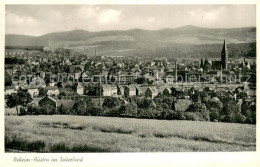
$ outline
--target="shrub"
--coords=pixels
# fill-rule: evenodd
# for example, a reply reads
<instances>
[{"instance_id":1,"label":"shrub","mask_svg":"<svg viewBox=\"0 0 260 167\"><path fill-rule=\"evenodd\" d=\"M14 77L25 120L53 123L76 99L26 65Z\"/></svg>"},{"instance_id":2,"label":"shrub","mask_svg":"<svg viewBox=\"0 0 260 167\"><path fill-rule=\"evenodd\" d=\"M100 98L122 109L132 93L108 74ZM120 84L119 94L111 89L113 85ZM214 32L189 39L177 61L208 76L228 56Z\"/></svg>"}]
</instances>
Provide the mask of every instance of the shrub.
<instances>
[{"instance_id":1,"label":"shrub","mask_svg":"<svg viewBox=\"0 0 260 167\"><path fill-rule=\"evenodd\" d=\"M129 103L131 104L127 104L124 109L124 112L121 114L124 116L136 117L137 115L137 105L135 104Z\"/></svg>"},{"instance_id":2,"label":"shrub","mask_svg":"<svg viewBox=\"0 0 260 167\"><path fill-rule=\"evenodd\" d=\"M103 106L103 107L107 108L111 108L116 107L121 105L121 102L119 98L111 97L107 97L104 99Z\"/></svg>"},{"instance_id":3,"label":"shrub","mask_svg":"<svg viewBox=\"0 0 260 167\"><path fill-rule=\"evenodd\" d=\"M191 114L195 116L196 114L196 118L194 119L198 120L202 120L209 121L210 119L209 115L209 111L207 109L205 104L201 103L194 103L190 105L186 111L186 112L190 112L195 114Z\"/></svg>"},{"instance_id":4,"label":"shrub","mask_svg":"<svg viewBox=\"0 0 260 167\"><path fill-rule=\"evenodd\" d=\"M217 108L213 108L209 110L209 113L210 121L218 121L219 119L219 110L215 109Z\"/></svg>"}]
</instances>

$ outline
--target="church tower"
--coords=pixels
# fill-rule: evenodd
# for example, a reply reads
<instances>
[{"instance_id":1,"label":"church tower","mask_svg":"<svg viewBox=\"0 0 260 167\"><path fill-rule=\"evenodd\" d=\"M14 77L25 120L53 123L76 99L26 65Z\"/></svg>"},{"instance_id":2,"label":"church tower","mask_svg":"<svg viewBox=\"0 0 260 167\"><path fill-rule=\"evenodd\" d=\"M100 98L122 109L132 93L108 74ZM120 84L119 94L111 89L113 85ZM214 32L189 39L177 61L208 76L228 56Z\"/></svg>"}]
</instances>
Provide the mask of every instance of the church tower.
<instances>
[{"instance_id":1,"label":"church tower","mask_svg":"<svg viewBox=\"0 0 260 167\"><path fill-rule=\"evenodd\" d=\"M224 41L223 48L221 54L221 63L222 69L225 69L226 70L228 66L228 52L227 47L225 41L224 39Z\"/></svg>"}]
</instances>

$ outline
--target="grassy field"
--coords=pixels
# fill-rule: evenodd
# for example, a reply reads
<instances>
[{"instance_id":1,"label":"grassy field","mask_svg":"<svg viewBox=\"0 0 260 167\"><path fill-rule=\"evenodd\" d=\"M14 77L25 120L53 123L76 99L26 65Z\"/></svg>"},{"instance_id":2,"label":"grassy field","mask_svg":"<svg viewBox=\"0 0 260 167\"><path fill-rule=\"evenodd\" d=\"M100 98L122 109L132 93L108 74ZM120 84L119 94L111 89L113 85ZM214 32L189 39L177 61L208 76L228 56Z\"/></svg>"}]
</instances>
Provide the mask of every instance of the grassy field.
<instances>
[{"instance_id":1,"label":"grassy field","mask_svg":"<svg viewBox=\"0 0 260 167\"><path fill-rule=\"evenodd\" d=\"M202 151L256 151L256 126L254 125L206 122L178 121L155 120L120 118L101 117L73 116L56 115L52 116L5 116L5 145L6 149L13 149L25 151L40 152L169 152Z\"/></svg>"}]
</instances>

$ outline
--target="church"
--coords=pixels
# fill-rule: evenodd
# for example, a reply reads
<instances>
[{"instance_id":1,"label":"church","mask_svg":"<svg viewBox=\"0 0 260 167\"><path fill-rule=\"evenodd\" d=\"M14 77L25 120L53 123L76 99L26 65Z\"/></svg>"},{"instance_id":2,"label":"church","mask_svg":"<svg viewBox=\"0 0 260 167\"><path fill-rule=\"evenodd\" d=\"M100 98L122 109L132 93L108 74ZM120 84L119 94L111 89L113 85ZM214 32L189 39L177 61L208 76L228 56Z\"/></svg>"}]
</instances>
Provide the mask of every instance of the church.
<instances>
[{"instance_id":1,"label":"church","mask_svg":"<svg viewBox=\"0 0 260 167\"><path fill-rule=\"evenodd\" d=\"M221 56L221 60L219 61L216 60L209 62L211 65L211 69L214 70L222 70L220 69L226 70L228 69L228 65L229 61L228 56L228 52L225 40L224 39L223 49L222 47ZM204 66L206 63L205 61L201 61L201 65L202 64L201 66Z\"/></svg>"}]
</instances>

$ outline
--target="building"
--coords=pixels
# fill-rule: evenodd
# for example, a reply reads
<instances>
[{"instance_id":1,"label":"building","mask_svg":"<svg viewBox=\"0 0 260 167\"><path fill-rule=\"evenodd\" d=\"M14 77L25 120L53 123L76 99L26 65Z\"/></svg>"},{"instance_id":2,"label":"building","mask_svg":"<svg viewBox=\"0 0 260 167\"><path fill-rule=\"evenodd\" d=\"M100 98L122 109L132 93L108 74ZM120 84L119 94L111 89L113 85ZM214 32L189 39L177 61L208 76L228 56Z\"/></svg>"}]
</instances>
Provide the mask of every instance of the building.
<instances>
[{"instance_id":1,"label":"building","mask_svg":"<svg viewBox=\"0 0 260 167\"><path fill-rule=\"evenodd\" d=\"M31 96L34 97L39 95L39 91L37 86L35 85L30 85L28 89L28 94L29 92Z\"/></svg>"},{"instance_id":2,"label":"building","mask_svg":"<svg viewBox=\"0 0 260 167\"><path fill-rule=\"evenodd\" d=\"M129 86L125 86L124 93L124 94L126 97L135 96L136 94L136 87L133 85L127 85Z\"/></svg>"},{"instance_id":3,"label":"building","mask_svg":"<svg viewBox=\"0 0 260 167\"><path fill-rule=\"evenodd\" d=\"M222 69L223 69L227 70L228 68L228 52L227 47L225 41L224 39L224 41L223 48L221 54L221 61Z\"/></svg>"},{"instance_id":4,"label":"building","mask_svg":"<svg viewBox=\"0 0 260 167\"><path fill-rule=\"evenodd\" d=\"M150 87L146 89L145 93L145 97L148 98L152 98L152 99L156 96L158 95L158 91L156 87Z\"/></svg>"},{"instance_id":5,"label":"building","mask_svg":"<svg viewBox=\"0 0 260 167\"><path fill-rule=\"evenodd\" d=\"M43 107L47 105L53 106L53 107L57 108L57 102L54 98L50 97L45 97L39 101L38 104L39 107Z\"/></svg>"},{"instance_id":6,"label":"building","mask_svg":"<svg viewBox=\"0 0 260 167\"><path fill-rule=\"evenodd\" d=\"M105 84L97 87L96 88L96 96L116 96L117 94L117 92L118 90L116 85Z\"/></svg>"},{"instance_id":7,"label":"building","mask_svg":"<svg viewBox=\"0 0 260 167\"><path fill-rule=\"evenodd\" d=\"M5 95L10 95L14 93L16 94L17 92L16 88L13 86L6 86L5 89Z\"/></svg>"},{"instance_id":8,"label":"building","mask_svg":"<svg viewBox=\"0 0 260 167\"><path fill-rule=\"evenodd\" d=\"M79 95L83 95L84 93L84 87L79 83L77 83L76 91Z\"/></svg>"},{"instance_id":9,"label":"building","mask_svg":"<svg viewBox=\"0 0 260 167\"><path fill-rule=\"evenodd\" d=\"M58 87L54 86L48 86L50 87L46 87L45 90L47 91L47 95L50 96L55 96L59 95L59 91Z\"/></svg>"},{"instance_id":10,"label":"building","mask_svg":"<svg viewBox=\"0 0 260 167\"><path fill-rule=\"evenodd\" d=\"M227 70L228 68L229 59L228 56L228 52L225 40L224 39L223 49L222 47L221 55L221 59L220 61L218 60L211 61L211 69L214 70L222 70L220 69Z\"/></svg>"},{"instance_id":11,"label":"building","mask_svg":"<svg viewBox=\"0 0 260 167\"><path fill-rule=\"evenodd\" d=\"M136 95L139 96L144 96L145 95L145 91L146 91L148 87L138 86L136 88Z\"/></svg>"}]
</instances>

